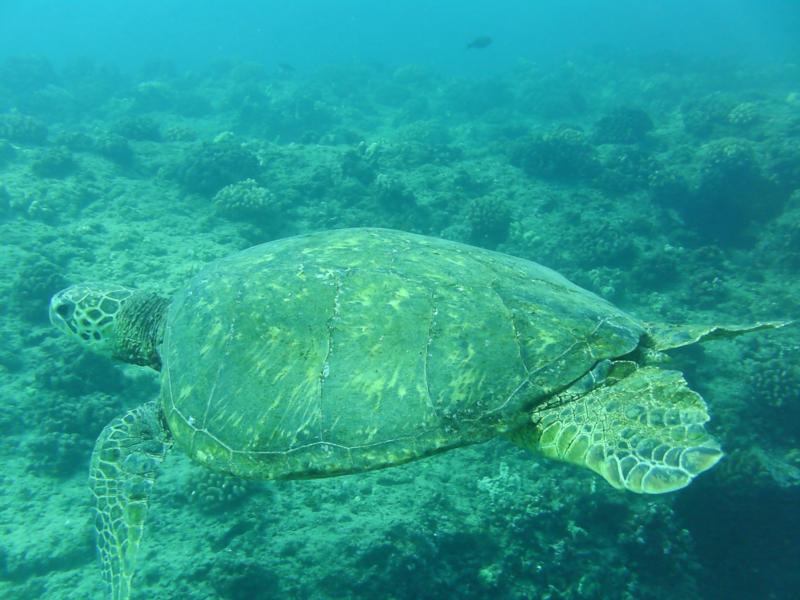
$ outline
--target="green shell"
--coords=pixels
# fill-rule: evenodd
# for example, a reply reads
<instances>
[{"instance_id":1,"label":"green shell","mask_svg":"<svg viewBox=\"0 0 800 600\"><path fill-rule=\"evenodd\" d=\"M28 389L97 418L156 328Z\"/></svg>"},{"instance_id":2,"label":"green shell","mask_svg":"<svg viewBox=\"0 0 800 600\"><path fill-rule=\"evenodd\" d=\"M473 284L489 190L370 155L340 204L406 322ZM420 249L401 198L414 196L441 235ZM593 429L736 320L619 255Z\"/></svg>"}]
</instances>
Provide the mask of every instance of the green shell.
<instances>
[{"instance_id":1,"label":"green shell","mask_svg":"<svg viewBox=\"0 0 800 600\"><path fill-rule=\"evenodd\" d=\"M199 273L171 303L162 350L162 407L175 440L189 455L211 467L249 477L282 478L325 476L389 466L456 447L485 440L525 424L532 408L585 375L602 359L621 356L635 349L644 331L640 324L622 311L539 264L451 242L381 229L356 229L318 233L264 244L218 261Z\"/></svg>"}]
</instances>

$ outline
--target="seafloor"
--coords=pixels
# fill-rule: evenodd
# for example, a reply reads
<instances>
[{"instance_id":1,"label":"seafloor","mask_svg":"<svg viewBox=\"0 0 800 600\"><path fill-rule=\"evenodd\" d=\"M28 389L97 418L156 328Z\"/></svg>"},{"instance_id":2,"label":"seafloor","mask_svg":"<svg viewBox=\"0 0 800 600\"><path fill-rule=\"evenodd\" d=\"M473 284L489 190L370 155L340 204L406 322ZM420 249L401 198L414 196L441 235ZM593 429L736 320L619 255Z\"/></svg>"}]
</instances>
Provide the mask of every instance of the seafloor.
<instances>
[{"instance_id":1,"label":"seafloor","mask_svg":"<svg viewBox=\"0 0 800 600\"><path fill-rule=\"evenodd\" d=\"M85 354L46 322L48 296L73 281L106 280L172 293L205 263L255 243L311 230L366 225L398 228L477 244L542 262L647 320L744 323L800 315L800 66L699 60L671 55L640 57L596 51L545 64L521 63L509 73L485 78L447 76L419 66L345 65L304 72L286 65L272 72L252 63L222 62L189 73L158 62L131 73L84 61L56 69L43 59L22 57L0 63L0 237L2 244L0 383L0 597L23 600L103 598L95 550L86 470L94 439L109 419L157 395L156 374ZM685 491L662 497L641 497L613 490L591 473L543 461L502 442L469 448L391 470L322 481L244 483L205 472L174 452L153 497L135 599L240 600L260 598L359 599L489 598L504 599L789 599L800 595L800 327L709 344L674 357L711 406L712 430L723 442L728 458Z\"/></svg>"}]
</instances>

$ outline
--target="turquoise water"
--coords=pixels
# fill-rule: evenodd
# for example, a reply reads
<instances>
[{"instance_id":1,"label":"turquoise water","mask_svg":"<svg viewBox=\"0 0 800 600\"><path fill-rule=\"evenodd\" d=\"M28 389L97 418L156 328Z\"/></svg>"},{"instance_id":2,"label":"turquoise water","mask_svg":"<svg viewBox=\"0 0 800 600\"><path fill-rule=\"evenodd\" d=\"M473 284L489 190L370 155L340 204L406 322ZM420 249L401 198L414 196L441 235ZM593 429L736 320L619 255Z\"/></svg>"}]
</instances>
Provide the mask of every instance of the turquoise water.
<instances>
[{"instance_id":1,"label":"turquoise water","mask_svg":"<svg viewBox=\"0 0 800 600\"><path fill-rule=\"evenodd\" d=\"M388 227L461 242L540 262L645 321L680 323L742 323L800 317L800 15L795 2L391 2L178 2L84 2L0 2L0 241L2 245L0 386L0 597L18 599L78 599L107 597L96 555L88 467L95 440L108 421L158 396L158 373L87 353L48 324L50 295L77 281L112 281L171 297L207 263L256 244L308 232L345 227ZM132 598L240 600L255 598L747 599L800 597L800 327L789 327L673 352L672 361L710 406L710 431L722 442L726 458L684 490L659 497L616 491L591 472L543 460L498 439L387 470L323 480L247 483L202 469L176 450L170 454L155 486Z\"/></svg>"}]
</instances>

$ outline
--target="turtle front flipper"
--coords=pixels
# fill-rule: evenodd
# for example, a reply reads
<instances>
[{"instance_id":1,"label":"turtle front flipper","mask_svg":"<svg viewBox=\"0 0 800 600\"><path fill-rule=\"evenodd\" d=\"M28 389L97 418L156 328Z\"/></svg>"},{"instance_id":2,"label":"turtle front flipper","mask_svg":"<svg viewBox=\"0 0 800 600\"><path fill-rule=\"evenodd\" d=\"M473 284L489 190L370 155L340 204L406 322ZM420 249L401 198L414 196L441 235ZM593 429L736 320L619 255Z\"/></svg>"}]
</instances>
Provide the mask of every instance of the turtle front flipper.
<instances>
[{"instance_id":1,"label":"turtle front flipper","mask_svg":"<svg viewBox=\"0 0 800 600\"><path fill-rule=\"evenodd\" d=\"M587 467L604 477L613 487L638 493L657 494L677 490L689 484L693 478L715 465L723 454L717 442L705 429L704 425L709 419L706 406L700 395L690 389L680 373L623 361L615 364L610 377L597 388L577 398L568 390L532 412L532 425L509 436L514 441L548 457Z\"/></svg>"},{"instance_id":2,"label":"turtle front flipper","mask_svg":"<svg viewBox=\"0 0 800 600\"><path fill-rule=\"evenodd\" d=\"M128 600L131 592L131 581L134 573L136 557L141 540L148 507L149 495L159 471L160 466L171 443L155 402L149 402L114 420L106 426L97 440L91 461L90 482L95 501L97 542L104 578L110 586L112 600Z\"/></svg>"}]
</instances>

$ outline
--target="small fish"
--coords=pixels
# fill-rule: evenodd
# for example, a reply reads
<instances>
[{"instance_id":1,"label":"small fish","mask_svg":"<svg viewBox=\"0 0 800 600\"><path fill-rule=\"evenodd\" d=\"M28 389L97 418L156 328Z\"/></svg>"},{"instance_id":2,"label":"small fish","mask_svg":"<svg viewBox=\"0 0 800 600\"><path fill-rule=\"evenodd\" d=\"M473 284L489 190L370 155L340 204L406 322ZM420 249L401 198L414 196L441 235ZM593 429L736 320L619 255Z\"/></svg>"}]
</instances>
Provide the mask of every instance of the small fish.
<instances>
[{"instance_id":1,"label":"small fish","mask_svg":"<svg viewBox=\"0 0 800 600\"><path fill-rule=\"evenodd\" d=\"M493 41L491 37L487 36L479 36L472 40L466 47L468 49L482 49L487 47L492 44Z\"/></svg>"}]
</instances>

